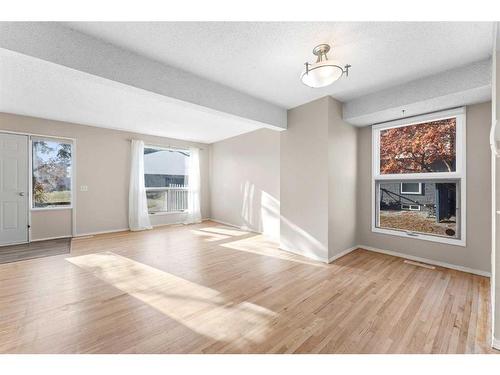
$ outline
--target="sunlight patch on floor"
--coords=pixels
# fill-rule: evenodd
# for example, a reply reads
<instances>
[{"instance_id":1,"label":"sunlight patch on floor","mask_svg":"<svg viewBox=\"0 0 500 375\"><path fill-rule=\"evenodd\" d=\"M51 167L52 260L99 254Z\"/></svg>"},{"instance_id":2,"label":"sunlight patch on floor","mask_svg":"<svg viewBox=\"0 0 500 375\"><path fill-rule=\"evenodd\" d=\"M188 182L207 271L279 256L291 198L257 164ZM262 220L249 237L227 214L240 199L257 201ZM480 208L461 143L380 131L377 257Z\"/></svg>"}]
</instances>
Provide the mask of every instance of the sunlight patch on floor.
<instances>
[{"instance_id":1,"label":"sunlight patch on floor","mask_svg":"<svg viewBox=\"0 0 500 375\"><path fill-rule=\"evenodd\" d=\"M206 242L211 242L224 240L230 238L231 238L231 236L213 233L210 233L199 230L191 230L191 234L192 233L198 237L204 238Z\"/></svg>"},{"instance_id":2,"label":"sunlight patch on floor","mask_svg":"<svg viewBox=\"0 0 500 375\"><path fill-rule=\"evenodd\" d=\"M278 315L272 311L260 306L245 301L237 303L227 299L218 291L192 282L111 252L99 253L67 258L67 261L87 271L116 288L147 304L194 331L200 334L219 341L232 342L237 340L243 345L262 342L270 331L272 322Z\"/></svg>"},{"instance_id":3,"label":"sunlight patch on floor","mask_svg":"<svg viewBox=\"0 0 500 375\"><path fill-rule=\"evenodd\" d=\"M328 267L328 265L317 261L310 261L303 257L285 251L278 248L278 244L269 240L264 235L258 235L253 237L221 244L220 246L239 251L243 251L251 253L275 258L318 267Z\"/></svg>"}]
</instances>

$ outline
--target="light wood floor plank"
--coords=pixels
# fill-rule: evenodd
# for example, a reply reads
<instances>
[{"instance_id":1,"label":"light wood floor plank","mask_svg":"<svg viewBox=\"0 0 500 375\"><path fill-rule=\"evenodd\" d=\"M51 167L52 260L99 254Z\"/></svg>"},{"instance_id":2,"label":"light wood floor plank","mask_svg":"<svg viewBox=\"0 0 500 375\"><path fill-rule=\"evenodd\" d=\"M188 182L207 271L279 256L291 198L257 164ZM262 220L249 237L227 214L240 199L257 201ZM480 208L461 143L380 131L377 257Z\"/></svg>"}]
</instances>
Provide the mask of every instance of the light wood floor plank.
<instances>
[{"instance_id":1,"label":"light wood floor plank","mask_svg":"<svg viewBox=\"0 0 500 375\"><path fill-rule=\"evenodd\" d=\"M490 306L489 279L439 267L432 270L404 263L402 259L358 249L328 265L282 251L262 236L209 222L197 225L175 225L138 233L123 232L73 240L70 254L0 265L0 353L490 353Z\"/></svg>"}]
</instances>

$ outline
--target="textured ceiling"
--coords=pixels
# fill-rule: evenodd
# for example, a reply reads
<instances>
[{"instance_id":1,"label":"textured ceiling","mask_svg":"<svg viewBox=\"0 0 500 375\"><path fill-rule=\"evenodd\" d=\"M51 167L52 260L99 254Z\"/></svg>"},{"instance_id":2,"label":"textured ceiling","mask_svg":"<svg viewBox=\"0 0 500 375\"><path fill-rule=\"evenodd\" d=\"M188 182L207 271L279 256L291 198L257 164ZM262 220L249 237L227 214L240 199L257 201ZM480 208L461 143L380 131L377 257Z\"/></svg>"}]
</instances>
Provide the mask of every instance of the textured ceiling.
<instances>
[{"instance_id":1,"label":"textured ceiling","mask_svg":"<svg viewBox=\"0 0 500 375\"><path fill-rule=\"evenodd\" d=\"M424 23L388 22L349 23L259 22L145 22L72 22L65 25L79 31L164 63L190 72L287 108L293 107L326 95L345 101L373 92L453 68L488 58L491 53L493 38L493 23L449 22ZM342 64L351 63L350 76L324 89L311 89L301 84L299 77L304 61L314 61L311 51L315 45L326 41L334 46L329 58L337 60Z\"/></svg>"},{"instance_id":2,"label":"textured ceiling","mask_svg":"<svg viewBox=\"0 0 500 375\"><path fill-rule=\"evenodd\" d=\"M261 128L262 124L181 101L172 99L127 85L14 52L0 49L0 112L11 113L127 131L205 143L211 143Z\"/></svg>"}]
</instances>

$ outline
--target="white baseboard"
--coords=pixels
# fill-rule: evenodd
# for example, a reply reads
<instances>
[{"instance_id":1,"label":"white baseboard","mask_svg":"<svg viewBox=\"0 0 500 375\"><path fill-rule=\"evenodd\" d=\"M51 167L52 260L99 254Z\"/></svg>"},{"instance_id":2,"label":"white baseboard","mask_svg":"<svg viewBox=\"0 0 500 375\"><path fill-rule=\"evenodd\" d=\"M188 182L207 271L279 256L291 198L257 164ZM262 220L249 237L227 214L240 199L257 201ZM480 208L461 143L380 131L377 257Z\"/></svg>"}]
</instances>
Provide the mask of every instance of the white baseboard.
<instances>
[{"instance_id":1,"label":"white baseboard","mask_svg":"<svg viewBox=\"0 0 500 375\"><path fill-rule=\"evenodd\" d=\"M430 264L442 267L456 270L460 271L474 274L482 276L491 277L491 273L485 271L474 269L467 267L456 265L434 260L426 258L409 255L393 251L376 248L370 246L362 245L358 245L357 248L361 248L366 250L385 254L416 261Z\"/></svg>"},{"instance_id":2,"label":"white baseboard","mask_svg":"<svg viewBox=\"0 0 500 375\"><path fill-rule=\"evenodd\" d=\"M177 221L175 222L164 223L156 224L152 225L153 229L155 228L167 226L173 225L177 225L184 224L184 221Z\"/></svg>"},{"instance_id":3,"label":"white baseboard","mask_svg":"<svg viewBox=\"0 0 500 375\"><path fill-rule=\"evenodd\" d=\"M118 229L99 231L94 232L80 233L76 234L73 238L75 238L91 236L102 234L114 233L123 232L128 232L129 230L129 228L124 228L122 229Z\"/></svg>"},{"instance_id":4,"label":"white baseboard","mask_svg":"<svg viewBox=\"0 0 500 375\"><path fill-rule=\"evenodd\" d=\"M82 237L95 236L93 235L105 234L123 232L127 232L131 230L128 228L123 228L121 229L116 229L100 231L93 232L81 233L76 234L73 238L78 239L76 238ZM169 223L153 225L153 229L157 227L160 227L170 225L174 225L183 224L183 222L177 222L173 223ZM212 220L206 218L201 221Z\"/></svg>"},{"instance_id":5,"label":"white baseboard","mask_svg":"<svg viewBox=\"0 0 500 375\"><path fill-rule=\"evenodd\" d=\"M235 224L223 221L216 219L210 218L206 220L212 221L223 225L224 225L236 228L244 231L257 233L262 234L261 232L251 229L245 226L239 226Z\"/></svg>"},{"instance_id":6,"label":"white baseboard","mask_svg":"<svg viewBox=\"0 0 500 375\"><path fill-rule=\"evenodd\" d=\"M355 246L344 250L337 254L331 257L326 260L324 258L314 255L301 253L301 252L292 249L288 249L281 247L280 246L280 250L286 251L294 254L303 256L310 259L322 262L329 263L330 263L355 250L359 248L358 246Z\"/></svg>"},{"instance_id":7,"label":"white baseboard","mask_svg":"<svg viewBox=\"0 0 500 375\"><path fill-rule=\"evenodd\" d=\"M69 235L65 235L63 236L58 236L43 238L35 239L31 239L30 242L38 242L42 241L53 240L66 238L70 238L73 236Z\"/></svg>"},{"instance_id":8,"label":"white baseboard","mask_svg":"<svg viewBox=\"0 0 500 375\"><path fill-rule=\"evenodd\" d=\"M492 347L495 349L500 350L500 340L493 337L492 340Z\"/></svg>"},{"instance_id":9,"label":"white baseboard","mask_svg":"<svg viewBox=\"0 0 500 375\"><path fill-rule=\"evenodd\" d=\"M350 248L349 248L333 256L328 259L328 263L330 263L336 260L359 248L359 246L355 246Z\"/></svg>"},{"instance_id":10,"label":"white baseboard","mask_svg":"<svg viewBox=\"0 0 500 375\"><path fill-rule=\"evenodd\" d=\"M299 255L312 260L319 261L324 263L328 263L328 259L323 258L319 256L312 254L305 254L301 252L294 249L288 249L280 245L279 248L280 250Z\"/></svg>"},{"instance_id":11,"label":"white baseboard","mask_svg":"<svg viewBox=\"0 0 500 375\"><path fill-rule=\"evenodd\" d=\"M370 246L362 245L356 245L341 252L329 258L327 262L330 263L342 257L357 249L364 249L370 251L376 252L411 260L434 265L442 267L456 270L460 271L474 274L482 276L491 277L491 274L488 272L442 262L420 257L405 254L393 251L376 248ZM294 250L280 247L281 250L286 251L312 259L318 261L325 262L325 259L317 256L305 254Z\"/></svg>"},{"instance_id":12,"label":"white baseboard","mask_svg":"<svg viewBox=\"0 0 500 375\"><path fill-rule=\"evenodd\" d=\"M165 223L156 224L152 225L153 229L159 227L167 226L172 225L176 225L185 224L185 220L179 220L181 221L177 221ZM212 220L208 218L202 218L201 220L202 222L205 221Z\"/></svg>"}]
</instances>

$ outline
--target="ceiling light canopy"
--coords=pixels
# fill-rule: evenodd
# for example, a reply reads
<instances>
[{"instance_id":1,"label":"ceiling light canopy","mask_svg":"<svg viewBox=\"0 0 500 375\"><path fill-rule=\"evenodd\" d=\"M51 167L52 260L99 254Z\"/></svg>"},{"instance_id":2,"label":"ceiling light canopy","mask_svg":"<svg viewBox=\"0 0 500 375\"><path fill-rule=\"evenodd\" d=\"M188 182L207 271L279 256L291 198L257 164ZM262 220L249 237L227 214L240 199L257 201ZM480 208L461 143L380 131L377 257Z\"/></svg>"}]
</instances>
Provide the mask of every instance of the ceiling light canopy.
<instances>
[{"instance_id":1,"label":"ceiling light canopy","mask_svg":"<svg viewBox=\"0 0 500 375\"><path fill-rule=\"evenodd\" d=\"M327 54L330 50L330 46L327 44L320 44L313 49L313 54L317 56L317 61L311 64L307 62L305 63L305 67L301 75L302 82L306 85L313 88L318 88L327 86L338 80L344 73L348 77L348 71L351 65L346 65L342 67L336 62L332 60L328 60Z\"/></svg>"}]
</instances>

